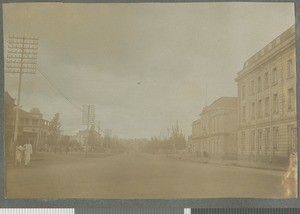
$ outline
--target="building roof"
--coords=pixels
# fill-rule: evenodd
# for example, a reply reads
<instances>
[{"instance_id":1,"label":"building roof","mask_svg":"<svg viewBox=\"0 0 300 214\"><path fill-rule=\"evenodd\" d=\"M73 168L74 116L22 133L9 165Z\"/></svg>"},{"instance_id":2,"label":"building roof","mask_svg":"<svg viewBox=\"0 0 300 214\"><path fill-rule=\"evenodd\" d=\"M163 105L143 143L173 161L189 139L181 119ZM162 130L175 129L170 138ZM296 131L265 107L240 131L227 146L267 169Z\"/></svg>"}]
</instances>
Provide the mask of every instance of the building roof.
<instances>
[{"instance_id":1,"label":"building roof","mask_svg":"<svg viewBox=\"0 0 300 214\"><path fill-rule=\"evenodd\" d=\"M237 97L222 97L216 100L209 106L210 108L213 107L235 107L237 103Z\"/></svg>"},{"instance_id":2,"label":"building roof","mask_svg":"<svg viewBox=\"0 0 300 214\"><path fill-rule=\"evenodd\" d=\"M196 124L200 123L201 120L199 119L196 120L192 122L193 125Z\"/></svg>"},{"instance_id":3,"label":"building roof","mask_svg":"<svg viewBox=\"0 0 300 214\"><path fill-rule=\"evenodd\" d=\"M284 44L288 43L289 40L295 42L295 25L293 25L285 31L266 45L266 46L261 49L247 60L244 63L243 69L239 72L238 73L238 77L246 73L254 66L258 63L267 59L275 53L277 53L279 48L280 49L285 46Z\"/></svg>"},{"instance_id":4,"label":"building roof","mask_svg":"<svg viewBox=\"0 0 300 214\"><path fill-rule=\"evenodd\" d=\"M237 108L237 101L238 101L237 97L221 97L213 102L210 106L205 106L203 109L202 113L205 113L206 111L218 109L231 108Z\"/></svg>"},{"instance_id":5,"label":"building roof","mask_svg":"<svg viewBox=\"0 0 300 214\"><path fill-rule=\"evenodd\" d=\"M30 113L35 114L41 114L39 109L37 108L32 108L30 111Z\"/></svg>"},{"instance_id":6,"label":"building roof","mask_svg":"<svg viewBox=\"0 0 300 214\"><path fill-rule=\"evenodd\" d=\"M13 103L15 103L15 99L11 97L11 95L6 91L5 90L4 96L4 100L5 104L12 104L16 105Z\"/></svg>"}]
</instances>

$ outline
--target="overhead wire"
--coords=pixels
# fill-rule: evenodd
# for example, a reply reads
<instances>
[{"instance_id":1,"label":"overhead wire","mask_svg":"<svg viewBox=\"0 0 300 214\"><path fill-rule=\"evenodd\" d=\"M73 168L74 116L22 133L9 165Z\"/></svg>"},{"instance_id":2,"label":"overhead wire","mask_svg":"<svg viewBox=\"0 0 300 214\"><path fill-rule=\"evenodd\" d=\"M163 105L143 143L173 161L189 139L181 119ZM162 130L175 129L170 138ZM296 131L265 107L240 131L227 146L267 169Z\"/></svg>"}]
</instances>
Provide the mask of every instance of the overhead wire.
<instances>
[{"instance_id":1,"label":"overhead wire","mask_svg":"<svg viewBox=\"0 0 300 214\"><path fill-rule=\"evenodd\" d=\"M48 82L53 89L54 89L65 99L74 107L81 112L82 112L82 109L72 102L58 87L44 74L46 73L43 73L40 69L36 68L36 69ZM9 41L5 40L3 40L9 44L12 44Z\"/></svg>"},{"instance_id":2,"label":"overhead wire","mask_svg":"<svg viewBox=\"0 0 300 214\"><path fill-rule=\"evenodd\" d=\"M72 102L58 87L44 74L41 70L37 68L37 70L48 82L53 89L54 89L64 98L74 107L81 112L82 112L82 109Z\"/></svg>"}]
</instances>

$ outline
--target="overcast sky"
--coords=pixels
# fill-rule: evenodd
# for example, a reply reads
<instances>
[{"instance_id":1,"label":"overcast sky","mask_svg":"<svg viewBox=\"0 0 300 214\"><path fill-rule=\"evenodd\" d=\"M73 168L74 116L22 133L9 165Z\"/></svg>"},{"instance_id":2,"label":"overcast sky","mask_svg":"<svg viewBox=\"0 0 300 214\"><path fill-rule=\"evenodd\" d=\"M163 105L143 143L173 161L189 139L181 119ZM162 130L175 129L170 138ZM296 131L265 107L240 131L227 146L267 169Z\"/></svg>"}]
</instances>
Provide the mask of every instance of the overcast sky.
<instances>
[{"instance_id":1,"label":"overcast sky","mask_svg":"<svg viewBox=\"0 0 300 214\"><path fill-rule=\"evenodd\" d=\"M113 134L120 137L135 138L167 135L167 129L178 121L186 136L190 134L192 121L196 120L206 103L206 87L207 89L207 105L222 96L237 96L237 89L234 79L246 60L295 23L294 8L293 3L177 3L101 4L31 3L4 4L4 38L13 35L19 36L23 34L39 38L38 67L72 102L79 106L86 104L96 104L96 121L100 120L102 130L111 129ZM60 112L62 124L65 134L73 134L86 127L81 125L82 117L81 113L56 91L50 85L39 72L33 75L24 75L22 84L21 105L26 111L37 106L46 119L50 120L56 112ZM5 74L5 88L13 97L17 97L17 75ZM4 43L5 53L7 52L7 43Z\"/></svg>"}]
</instances>

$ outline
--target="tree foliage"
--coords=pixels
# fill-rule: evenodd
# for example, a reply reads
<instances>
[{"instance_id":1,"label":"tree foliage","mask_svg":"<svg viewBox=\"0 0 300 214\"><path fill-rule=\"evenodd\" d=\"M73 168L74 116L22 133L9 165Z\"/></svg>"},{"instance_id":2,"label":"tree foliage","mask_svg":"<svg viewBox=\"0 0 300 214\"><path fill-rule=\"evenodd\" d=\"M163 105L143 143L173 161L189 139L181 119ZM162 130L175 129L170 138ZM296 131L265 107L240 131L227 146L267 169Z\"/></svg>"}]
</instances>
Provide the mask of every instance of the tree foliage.
<instances>
[{"instance_id":1,"label":"tree foliage","mask_svg":"<svg viewBox=\"0 0 300 214\"><path fill-rule=\"evenodd\" d=\"M164 138L152 137L145 147L145 150L150 151L152 152L161 150L168 151L180 150L186 148L186 142L185 137L180 129L178 125L178 123L175 123L177 124L173 127L172 128L170 135L168 138Z\"/></svg>"},{"instance_id":2,"label":"tree foliage","mask_svg":"<svg viewBox=\"0 0 300 214\"><path fill-rule=\"evenodd\" d=\"M59 141L61 132L60 131L61 125L59 121L60 118L59 113L56 113L50 123L49 130L50 133L48 137L48 145L53 146L57 145Z\"/></svg>"}]
</instances>

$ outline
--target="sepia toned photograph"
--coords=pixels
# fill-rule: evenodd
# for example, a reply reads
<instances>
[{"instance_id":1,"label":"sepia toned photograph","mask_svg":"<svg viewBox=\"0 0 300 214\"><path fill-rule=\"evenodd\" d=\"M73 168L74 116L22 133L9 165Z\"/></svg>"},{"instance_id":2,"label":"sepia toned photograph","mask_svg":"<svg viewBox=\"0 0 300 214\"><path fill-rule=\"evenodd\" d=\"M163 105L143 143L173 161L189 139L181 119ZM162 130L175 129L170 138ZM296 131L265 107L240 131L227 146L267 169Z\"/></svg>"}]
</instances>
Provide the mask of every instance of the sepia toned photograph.
<instances>
[{"instance_id":1,"label":"sepia toned photograph","mask_svg":"<svg viewBox=\"0 0 300 214\"><path fill-rule=\"evenodd\" d=\"M56 3L52 2L28 3L3 3L4 95L4 142L6 167L5 174L5 198L57 199L66 198L126 199L233 198L298 198L297 114L296 77L295 10L294 3L253 2L133 3Z\"/></svg>"}]
</instances>

